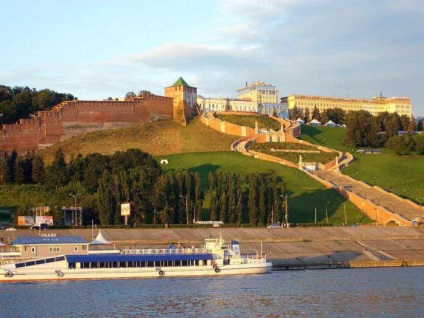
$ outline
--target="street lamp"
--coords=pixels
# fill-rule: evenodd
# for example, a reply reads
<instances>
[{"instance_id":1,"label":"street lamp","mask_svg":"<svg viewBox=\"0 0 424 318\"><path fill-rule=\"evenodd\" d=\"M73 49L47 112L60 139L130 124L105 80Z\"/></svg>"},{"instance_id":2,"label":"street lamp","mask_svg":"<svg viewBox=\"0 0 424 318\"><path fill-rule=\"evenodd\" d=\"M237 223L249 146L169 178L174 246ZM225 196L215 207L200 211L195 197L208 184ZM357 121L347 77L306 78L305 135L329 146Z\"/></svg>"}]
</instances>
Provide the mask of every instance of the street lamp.
<instances>
[{"instance_id":1,"label":"street lamp","mask_svg":"<svg viewBox=\"0 0 424 318\"><path fill-rule=\"evenodd\" d=\"M74 225L78 225L77 222L77 198L78 194L69 193L69 197L70 196L74 198L74 219L73 221ZM82 223L82 214L81 216L81 223ZM81 224L79 224L81 225L83 224Z\"/></svg>"},{"instance_id":2,"label":"street lamp","mask_svg":"<svg viewBox=\"0 0 424 318\"><path fill-rule=\"evenodd\" d=\"M186 196L180 195L180 197L185 199L186 213L186 220L187 224L189 224L188 209L188 196Z\"/></svg>"},{"instance_id":3,"label":"street lamp","mask_svg":"<svg viewBox=\"0 0 424 318\"><path fill-rule=\"evenodd\" d=\"M288 196L286 195L287 196L280 195L281 198L283 198L283 201L281 202L285 202L285 221L287 229L289 227L288 216Z\"/></svg>"},{"instance_id":4,"label":"street lamp","mask_svg":"<svg viewBox=\"0 0 424 318\"><path fill-rule=\"evenodd\" d=\"M328 204L331 202L327 202L326 205L326 223L329 224L328 215Z\"/></svg>"}]
</instances>

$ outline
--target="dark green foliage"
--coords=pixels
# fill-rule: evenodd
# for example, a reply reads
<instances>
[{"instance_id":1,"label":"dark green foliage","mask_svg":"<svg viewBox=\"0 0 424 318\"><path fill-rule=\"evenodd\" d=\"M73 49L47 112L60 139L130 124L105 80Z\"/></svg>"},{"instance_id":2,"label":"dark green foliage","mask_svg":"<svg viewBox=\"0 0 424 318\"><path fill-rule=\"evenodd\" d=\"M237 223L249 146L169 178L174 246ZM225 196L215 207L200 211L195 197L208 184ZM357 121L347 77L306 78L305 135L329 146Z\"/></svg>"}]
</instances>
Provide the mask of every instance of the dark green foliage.
<instances>
[{"instance_id":1,"label":"dark green foliage","mask_svg":"<svg viewBox=\"0 0 424 318\"><path fill-rule=\"evenodd\" d=\"M404 134L400 135L397 135L390 138L387 142L386 146L390 149L394 150L396 154L401 155L408 155L415 150L417 154L422 155L424 152L424 136L420 135L412 136L409 134Z\"/></svg>"},{"instance_id":2,"label":"dark green foliage","mask_svg":"<svg viewBox=\"0 0 424 318\"><path fill-rule=\"evenodd\" d=\"M31 162L31 177L32 181L40 185L45 184L46 180L46 174L44 162L41 156L37 155L35 155Z\"/></svg>"},{"instance_id":3,"label":"dark green foliage","mask_svg":"<svg viewBox=\"0 0 424 318\"><path fill-rule=\"evenodd\" d=\"M55 155L52 164L48 167L47 172L47 183L50 187L58 189L58 188L66 185L69 181L69 177L68 168L65 159L65 155L62 148L59 148L55 153Z\"/></svg>"},{"instance_id":4,"label":"dark green foliage","mask_svg":"<svg viewBox=\"0 0 424 318\"><path fill-rule=\"evenodd\" d=\"M414 143L415 147L415 151L417 155L424 155L424 135L414 135L413 138Z\"/></svg>"},{"instance_id":5,"label":"dark green foliage","mask_svg":"<svg viewBox=\"0 0 424 318\"><path fill-rule=\"evenodd\" d=\"M217 172L209 174L210 194L210 220L220 220L226 223L236 224L249 223L255 226L262 226L270 223L272 213L275 221L282 221L281 204L281 197L285 191L285 186L282 178L276 175L274 171L264 173L253 173L249 174L242 180L239 174Z\"/></svg>"},{"instance_id":6,"label":"dark green foliage","mask_svg":"<svg viewBox=\"0 0 424 318\"><path fill-rule=\"evenodd\" d=\"M318 106L314 106L312 113L312 119L316 119L316 120L320 121L320 113L318 108L316 107Z\"/></svg>"},{"instance_id":7,"label":"dark green foliage","mask_svg":"<svg viewBox=\"0 0 424 318\"><path fill-rule=\"evenodd\" d=\"M16 87L12 88L4 85L0 85L0 111L3 115L2 119L4 124L10 124L15 122L19 119L29 117L30 115L42 110L49 110L54 106L64 101L73 100L75 96L68 94L58 93L49 89L45 89L38 91L35 88L31 89L28 87Z\"/></svg>"}]
</instances>

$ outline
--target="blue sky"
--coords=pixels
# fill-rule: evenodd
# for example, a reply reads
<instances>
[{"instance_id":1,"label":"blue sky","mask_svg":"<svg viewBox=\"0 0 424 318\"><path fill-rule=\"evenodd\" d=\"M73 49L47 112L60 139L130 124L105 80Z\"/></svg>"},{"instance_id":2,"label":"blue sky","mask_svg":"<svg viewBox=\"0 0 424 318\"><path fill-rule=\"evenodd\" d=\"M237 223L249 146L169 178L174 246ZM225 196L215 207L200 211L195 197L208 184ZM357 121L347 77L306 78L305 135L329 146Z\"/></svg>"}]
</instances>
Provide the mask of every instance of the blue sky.
<instances>
[{"instance_id":1,"label":"blue sky","mask_svg":"<svg viewBox=\"0 0 424 318\"><path fill-rule=\"evenodd\" d=\"M198 94L208 97L235 97L236 91L249 82L260 80L276 85L281 96L292 94L370 98L381 93L385 96L406 96L412 99L414 116L424 116L424 1L420 0L227 0L160 0L150 1L122 0L12 1L0 0L2 15L0 22L0 84L11 86L29 86L39 89L48 88L61 92L72 93L80 99L98 99L122 97L129 91L149 90L163 96L163 88L170 85L181 75L190 85L198 87Z\"/></svg>"}]
</instances>

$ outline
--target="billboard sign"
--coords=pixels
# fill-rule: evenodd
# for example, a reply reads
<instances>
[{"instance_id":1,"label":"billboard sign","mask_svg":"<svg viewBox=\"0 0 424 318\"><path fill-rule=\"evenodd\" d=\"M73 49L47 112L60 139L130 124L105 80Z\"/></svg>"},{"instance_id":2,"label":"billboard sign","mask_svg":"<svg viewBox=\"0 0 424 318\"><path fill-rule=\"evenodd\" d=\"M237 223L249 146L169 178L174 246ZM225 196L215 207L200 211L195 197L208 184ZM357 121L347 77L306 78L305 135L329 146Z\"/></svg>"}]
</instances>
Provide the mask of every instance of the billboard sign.
<instances>
[{"instance_id":1,"label":"billboard sign","mask_svg":"<svg viewBox=\"0 0 424 318\"><path fill-rule=\"evenodd\" d=\"M130 216L131 211L130 207L130 203L122 203L121 206L121 216Z\"/></svg>"}]
</instances>

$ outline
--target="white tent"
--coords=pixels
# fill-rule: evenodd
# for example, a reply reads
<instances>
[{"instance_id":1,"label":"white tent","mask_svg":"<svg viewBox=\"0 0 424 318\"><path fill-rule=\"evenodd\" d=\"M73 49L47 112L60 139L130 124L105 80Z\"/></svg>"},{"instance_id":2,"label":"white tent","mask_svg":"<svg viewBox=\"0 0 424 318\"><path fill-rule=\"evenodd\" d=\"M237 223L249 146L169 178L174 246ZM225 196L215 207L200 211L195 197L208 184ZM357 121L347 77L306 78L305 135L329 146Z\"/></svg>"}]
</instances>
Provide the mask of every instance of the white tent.
<instances>
[{"instance_id":1,"label":"white tent","mask_svg":"<svg viewBox=\"0 0 424 318\"><path fill-rule=\"evenodd\" d=\"M303 124L306 122L300 118L299 118L295 120L297 121L295 122L298 122L299 124Z\"/></svg>"},{"instance_id":2,"label":"white tent","mask_svg":"<svg viewBox=\"0 0 424 318\"><path fill-rule=\"evenodd\" d=\"M315 119L313 119L310 123L310 125L315 126L321 126L322 125L321 122Z\"/></svg>"},{"instance_id":3,"label":"white tent","mask_svg":"<svg viewBox=\"0 0 424 318\"><path fill-rule=\"evenodd\" d=\"M8 246L0 241L0 247L3 247Z\"/></svg>"},{"instance_id":4,"label":"white tent","mask_svg":"<svg viewBox=\"0 0 424 318\"><path fill-rule=\"evenodd\" d=\"M329 120L325 125L331 127L335 127L338 125L333 122L334 121Z\"/></svg>"},{"instance_id":5,"label":"white tent","mask_svg":"<svg viewBox=\"0 0 424 318\"><path fill-rule=\"evenodd\" d=\"M103 235L102 236L100 229L99 232L96 238L91 242L90 241L90 245L108 245L112 244L112 243L105 239Z\"/></svg>"}]
</instances>

